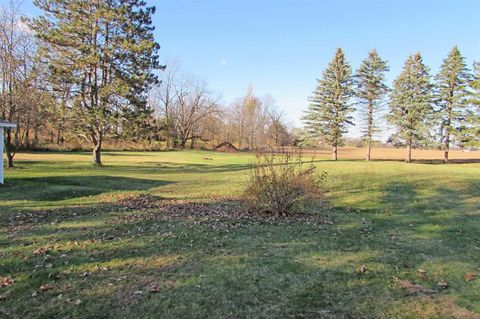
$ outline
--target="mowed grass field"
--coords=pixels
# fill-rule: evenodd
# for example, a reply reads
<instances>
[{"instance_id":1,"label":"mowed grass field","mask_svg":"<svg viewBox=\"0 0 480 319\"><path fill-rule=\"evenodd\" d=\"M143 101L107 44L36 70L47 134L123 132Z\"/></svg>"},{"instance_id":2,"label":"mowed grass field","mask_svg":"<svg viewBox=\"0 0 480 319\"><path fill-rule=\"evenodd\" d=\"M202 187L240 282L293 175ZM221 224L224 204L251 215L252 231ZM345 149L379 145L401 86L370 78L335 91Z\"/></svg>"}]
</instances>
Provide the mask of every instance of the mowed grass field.
<instances>
[{"instance_id":1,"label":"mowed grass field","mask_svg":"<svg viewBox=\"0 0 480 319\"><path fill-rule=\"evenodd\" d=\"M376 161L368 163L354 159L363 157L363 150L343 149L338 162L327 161L330 152L318 152L318 170L327 171L328 177L324 184L325 202L311 208L307 218L273 221L239 213L243 209L236 199L241 194L246 175L252 166L253 156L245 153L230 154L194 151L176 152L111 152L104 155L105 167L92 167L88 153L34 153L17 155L17 168L5 171L8 185L0 187L0 318L480 318L480 272L480 163L437 164L436 160L407 164L397 161ZM442 159L442 152L416 151L413 158ZM452 152L452 159L479 159L479 153ZM403 150L376 150L374 158L386 158L386 151L403 158Z\"/></svg>"}]
</instances>

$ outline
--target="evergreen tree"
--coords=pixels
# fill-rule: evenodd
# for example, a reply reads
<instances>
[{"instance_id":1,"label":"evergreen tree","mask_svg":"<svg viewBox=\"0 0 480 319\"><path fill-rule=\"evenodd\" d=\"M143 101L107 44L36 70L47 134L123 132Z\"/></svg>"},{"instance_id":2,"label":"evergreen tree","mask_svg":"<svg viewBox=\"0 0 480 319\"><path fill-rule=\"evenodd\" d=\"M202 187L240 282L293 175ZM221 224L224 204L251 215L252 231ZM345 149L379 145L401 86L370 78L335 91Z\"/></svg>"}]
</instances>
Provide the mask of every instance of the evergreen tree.
<instances>
[{"instance_id":1,"label":"evergreen tree","mask_svg":"<svg viewBox=\"0 0 480 319\"><path fill-rule=\"evenodd\" d=\"M461 131L463 139L462 140L463 145L471 147L480 148L480 62L475 62L473 66L473 72L474 70L473 79L469 80L468 91L468 99L467 97L468 108L467 115L465 119L464 124Z\"/></svg>"},{"instance_id":2,"label":"evergreen tree","mask_svg":"<svg viewBox=\"0 0 480 319\"><path fill-rule=\"evenodd\" d=\"M447 164L449 157L449 152L452 136L458 136L461 120L465 117L466 105L466 89L468 82L469 74L464 59L456 45L442 64L439 72L435 78L435 101L438 107L438 111L441 118L441 130L445 153L444 160Z\"/></svg>"},{"instance_id":3,"label":"evergreen tree","mask_svg":"<svg viewBox=\"0 0 480 319\"><path fill-rule=\"evenodd\" d=\"M317 80L318 84L316 89L313 93L310 104L303 119L308 133L312 137L323 137L328 144L332 146L332 159L337 161L337 147L343 145L344 141L343 135L347 130L347 125L353 125L351 114L353 110L350 100L353 94L353 84L351 68L346 60L342 49L338 48L333 59L323 73L322 79Z\"/></svg>"},{"instance_id":4,"label":"evergreen tree","mask_svg":"<svg viewBox=\"0 0 480 319\"><path fill-rule=\"evenodd\" d=\"M406 162L411 162L411 153L412 145L424 139L428 129L429 120L433 111L432 104L432 86L430 82L429 69L424 65L420 53L416 53L408 58L400 75L395 79L390 97L390 113L387 118L397 129L396 135L405 141L407 147Z\"/></svg>"},{"instance_id":5,"label":"evergreen tree","mask_svg":"<svg viewBox=\"0 0 480 319\"><path fill-rule=\"evenodd\" d=\"M153 138L153 134L155 130L154 110L145 106L146 107L137 107L125 108L122 112L122 116L120 124L121 130L120 137L134 142L147 141L151 142Z\"/></svg>"},{"instance_id":6,"label":"evergreen tree","mask_svg":"<svg viewBox=\"0 0 480 319\"><path fill-rule=\"evenodd\" d=\"M153 37L153 28L151 18L155 11L155 7L147 7L144 0L104 0L100 1L60 0L34 0L35 5L43 11L44 15L33 20L31 24L42 44L42 57L49 67L52 86L67 82L71 88L69 106L72 110L72 127L75 132L93 145L93 163L101 165L101 153L102 143L115 121L125 113L131 118L133 113L141 117L151 111L146 107L147 93L150 87L158 81L153 70L161 68L158 62L157 52L159 48Z\"/></svg>"},{"instance_id":7,"label":"evergreen tree","mask_svg":"<svg viewBox=\"0 0 480 319\"><path fill-rule=\"evenodd\" d=\"M355 76L356 91L355 93L362 107L365 114L365 125L363 129L363 140L367 143L366 154L366 160L369 161L371 157L371 148L374 141L373 138L375 133L379 131L378 126L375 122L375 115L378 111L383 98L388 91L388 88L385 83L385 74L389 69L386 62L382 60L375 49L370 51L367 58L362 63Z\"/></svg>"}]
</instances>

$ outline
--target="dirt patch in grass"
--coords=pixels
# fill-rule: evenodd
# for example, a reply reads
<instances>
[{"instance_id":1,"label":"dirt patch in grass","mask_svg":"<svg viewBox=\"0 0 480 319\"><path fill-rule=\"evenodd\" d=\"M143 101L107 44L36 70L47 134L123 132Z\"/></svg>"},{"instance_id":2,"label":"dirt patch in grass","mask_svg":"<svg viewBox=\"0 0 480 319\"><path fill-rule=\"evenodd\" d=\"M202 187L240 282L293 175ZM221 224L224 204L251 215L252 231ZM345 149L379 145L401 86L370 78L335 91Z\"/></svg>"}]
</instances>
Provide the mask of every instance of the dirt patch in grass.
<instances>
[{"instance_id":1,"label":"dirt patch in grass","mask_svg":"<svg viewBox=\"0 0 480 319\"><path fill-rule=\"evenodd\" d=\"M419 284L406 280L402 280L397 278L395 278L395 282L408 294L431 294L436 292L436 291L424 287Z\"/></svg>"},{"instance_id":2,"label":"dirt patch in grass","mask_svg":"<svg viewBox=\"0 0 480 319\"><path fill-rule=\"evenodd\" d=\"M164 199L161 197L148 194L138 194L132 195L124 194L116 198L117 200L116 205L120 207L125 209L136 210L142 210L160 207L164 205L163 203Z\"/></svg>"},{"instance_id":3,"label":"dirt patch in grass","mask_svg":"<svg viewBox=\"0 0 480 319\"><path fill-rule=\"evenodd\" d=\"M472 312L457 305L454 297L450 296L422 296L413 300L405 306L409 309L407 311L417 318L443 318L466 319L480 319L480 314Z\"/></svg>"},{"instance_id":4,"label":"dirt patch in grass","mask_svg":"<svg viewBox=\"0 0 480 319\"><path fill-rule=\"evenodd\" d=\"M279 218L272 215L259 213L249 210L247 205L241 200L237 198L217 198L212 202L206 202L191 200L168 199L147 194L139 194L122 198L115 203L121 211L144 211L144 214L139 214L119 216L121 219L140 218L149 220L154 219L187 220L197 223L213 225L217 222L230 222L276 223L286 224L299 221L314 225L317 224L333 224L329 217L318 213L318 210L322 211L326 203L318 202L317 212L299 214L295 214Z\"/></svg>"}]
</instances>

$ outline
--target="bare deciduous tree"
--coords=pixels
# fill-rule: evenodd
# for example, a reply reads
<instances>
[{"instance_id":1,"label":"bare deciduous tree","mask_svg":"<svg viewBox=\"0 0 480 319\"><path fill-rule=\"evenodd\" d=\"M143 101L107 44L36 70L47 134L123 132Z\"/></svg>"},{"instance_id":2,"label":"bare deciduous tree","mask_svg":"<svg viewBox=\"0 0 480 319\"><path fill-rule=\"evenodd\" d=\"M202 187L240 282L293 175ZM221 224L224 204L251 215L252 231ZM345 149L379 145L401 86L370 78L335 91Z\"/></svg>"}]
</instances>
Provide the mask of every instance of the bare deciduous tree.
<instances>
[{"instance_id":1,"label":"bare deciduous tree","mask_svg":"<svg viewBox=\"0 0 480 319\"><path fill-rule=\"evenodd\" d=\"M253 93L253 88L250 86L245 96L236 100L232 105L229 111L230 116L227 125L228 136L231 136L231 141L237 144L239 148L245 147L251 150L268 145L273 146L280 146L285 144L288 139L288 131L283 119L284 115L278 108L274 100L271 96L267 95L262 98L257 97Z\"/></svg>"},{"instance_id":2,"label":"bare deciduous tree","mask_svg":"<svg viewBox=\"0 0 480 319\"><path fill-rule=\"evenodd\" d=\"M177 146L184 149L189 141L192 148L193 148L197 140L206 140L206 131L209 127L204 123L220 113L220 108L218 103L219 99L208 88L207 83L192 76L181 74L176 66L166 72L165 76L161 84L155 88L151 96L150 102L157 111L157 115L163 118L165 125L168 147L172 146Z\"/></svg>"},{"instance_id":3,"label":"bare deciduous tree","mask_svg":"<svg viewBox=\"0 0 480 319\"><path fill-rule=\"evenodd\" d=\"M15 155L16 149L23 139L23 135L28 134L30 126L39 123L32 123L37 115L34 112L38 102L37 92L35 88L37 76L35 69L35 57L36 51L35 42L28 27L23 21L18 9L21 3L19 2L10 1L9 6L0 8L0 111L0 118L11 122L15 122L20 129L15 133L9 128L5 135L5 145L7 157L7 163L8 167L13 167L13 159Z\"/></svg>"},{"instance_id":4,"label":"bare deciduous tree","mask_svg":"<svg viewBox=\"0 0 480 319\"><path fill-rule=\"evenodd\" d=\"M273 103L272 106L268 107L267 111L268 117L268 125L267 132L268 142L274 146L286 146L289 142L289 135L287 127L284 120L284 113L275 106Z\"/></svg>"},{"instance_id":5,"label":"bare deciduous tree","mask_svg":"<svg viewBox=\"0 0 480 319\"><path fill-rule=\"evenodd\" d=\"M265 105L267 105L261 99L254 95L252 86L248 90L244 97L238 99L232 106L231 111L230 124L234 132L233 136L235 136L235 142L238 144L239 148L246 147L250 150L253 150L257 146L261 145L264 140L264 135L266 123L268 116Z\"/></svg>"}]
</instances>

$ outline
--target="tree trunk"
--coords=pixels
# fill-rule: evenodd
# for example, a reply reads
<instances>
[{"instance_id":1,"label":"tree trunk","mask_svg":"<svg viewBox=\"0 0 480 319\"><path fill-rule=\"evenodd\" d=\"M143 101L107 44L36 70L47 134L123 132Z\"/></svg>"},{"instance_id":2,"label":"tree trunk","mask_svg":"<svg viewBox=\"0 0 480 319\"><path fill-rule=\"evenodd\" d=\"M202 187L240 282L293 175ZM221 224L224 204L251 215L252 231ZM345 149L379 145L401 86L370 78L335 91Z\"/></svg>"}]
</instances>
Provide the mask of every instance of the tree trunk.
<instances>
[{"instance_id":1,"label":"tree trunk","mask_svg":"<svg viewBox=\"0 0 480 319\"><path fill-rule=\"evenodd\" d=\"M30 149L30 136L29 131L30 133L30 129L27 128L25 131L24 140L24 144L26 149Z\"/></svg>"},{"instance_id":2,"label":"tree trunk","mask_svg":"<svg viewBox=\"0 0 480 319\"><path fill-rule=\"evenodd\" d=\"M368 136L367 140L366 159L366 161L370 161L371 157L371 151L373 132L373 111L374 107L373 102L372 100L369 100L368 110L367 127L367 132Z\"/></svg>"},{"instance_id":3,"label":"tree trunk","mask_svg":"<svg viewBox=\"0 0 480 319\"><path fill-rule=\"evenodd\" d=\"M101 158L101 148L99 146L95 146L93 150L93 164L98 165L102 165Z\"/></svg>"},{"instance_id":4,"label":"tree trunk","mask_svg":"<svg viewBox=\"0 0 480 319\"><path fill-rule=\"evenodd\" d=\"M184 149L187 141L186 139L182 138L180 143L179 146L181 149Z\"/></svg>"},{"instance_id":5,"label":"tree trunk","mask_svg":"<svg viewBox=\"0 0 480 319\"><path fill-rule=\"evenodd\" d=\"M57 140L57 145L59 145L63 144L63 136L61 131L59 131L61 130L57 131L57 137L56 142Z\"/></svg>"},{"instance_id":6,"label":"tree trunk","mask_svg":"<svg viewBox=\"0 0 480 319\"><path fill-rule=\"evenodd\" d=\"M369 143L367 144L366 153L366 161L370 161L371 159L371 144Z\"/></svg>"},{"instance_id":7,"label":"tree trunk","mask_svg":"<svg viewBox=\"0 0 480 319\"><path fill-rule=\"evenodd\" d=\"M101 154L101 150L102 142L100 141L99 140L95 146L94 144L93 153L93 164L101 166L102 165Z\"/></svg>"},{"instance_id":8,"label":"tree trunk","mask_svg":"<svg viewBox=\"0 0 480 319\"><path fill-rule=\"evenodd\" d=\"M9 168L13 168L14 166L14 160L13 162L14 154L14 146L12 142L12 134L11 129L7 129L6 133L5 146L5 150L7 158L7 167Z\"/></svg>"},{"instance_id":9,"label":"tree trunk","mask_svg":"<svg viewBox=\"0 0 480 319\"><path fill-rule=\"evenodd\" d=\"M195 146L195 138L192 138L190 142L190 149L192 149L193 150Z\"/></svg>"},{"instance_id":10,"label":"tree trunk","mask_svg":"<svg viewBox=\"0 0 480 319\"><path fill-rule=\"evenodd\" d=\"M411 156L412 150L411 143L412 143L410 139L408 142L407 140L407 150L405 162L408 163L412 162L411 161Z\"/></svg>"},{"instance_id":11,"label":"tree trunk","mask_svg":"<svg viewBox=\"0 0 480 319\"><path fill-rule=\"evenodd\" d=\"M336 160L335 161L338 159L337 152L337 147L338 146L334 145L332 151L332 160Z\"/></svg>"},{"instance_id":12,"label":"tree trunk","mask_svg":"<svg viewBox=\"0 0 480 319\"><path fill-rule=\"evenodd\" d=\"M167 151L168 150L170 150L171 146L171 142L170 144L171 138L169 133L167 133L167 136L165 140L166 144Z\"/></svg>"},{"instance_id":13,"label":"tree trunk","mask_svg":"<svg viewBox=\"0 0 480 319\"><path fill-rule=\"evenodd\" d=\"M446 130L445 141L445 145L444 162L447 163L448 163L449 159L449 154L450 136L450 132L448 127Z\"/></svg>"},{"instance_id":14,"label":"tree trunk","mask_svg":"<svg viewBox=\"0 0 480 319\"><path fill-rule=\"evenodd\" d=\"M37 127L34 131L34 145L37 146L38 144L39 138L39 134L38 129Z\"/></svg>"},{"instance_id":15,"label":"tree trunk","mask_svg":"<svg viewBox=\"0 0 480 319\"><path fill-rule=\"evenodd\" d=\"M14 166L13 157L11 153L7 152L7 167L9 168L13 168Z\"/></svg>"}]
</instances>

